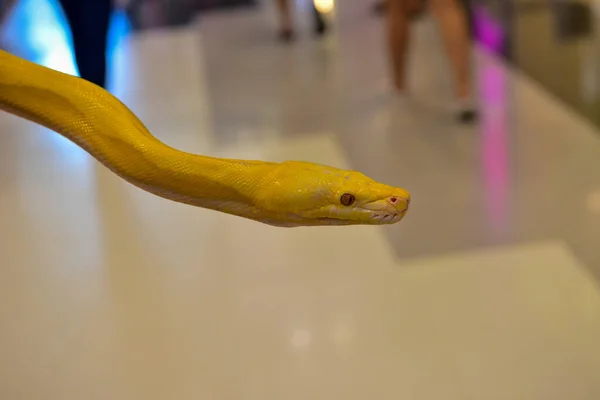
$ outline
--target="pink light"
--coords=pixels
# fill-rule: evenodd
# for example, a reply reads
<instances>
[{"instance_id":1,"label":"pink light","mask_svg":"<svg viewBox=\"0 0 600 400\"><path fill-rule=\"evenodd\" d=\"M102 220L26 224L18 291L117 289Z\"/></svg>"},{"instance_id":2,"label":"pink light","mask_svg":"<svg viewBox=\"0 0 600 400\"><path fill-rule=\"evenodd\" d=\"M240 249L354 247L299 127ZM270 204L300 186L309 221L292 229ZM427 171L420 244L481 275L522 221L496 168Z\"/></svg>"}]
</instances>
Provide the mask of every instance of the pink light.
<instances>
[{"instance_id":1,"label":"pink light","mask_svg":"<svg viewBox=\"0 0 600 400\"><path fill-rule=\"evenodd\" d=\"M480 6L473 6L474 22L474 31L477 41L487 48L495 52L500 52L504 46L505 40L505 34L500 24L492 18L484 7Z\"/></svg>"},{"instance_id":2,"label":"pink light","mask_svg":"<svg viewBox=\"0 0 600 400\"><path fill-rule=\"evenodd\" d=\"M482 68L480 86L482 90L482 97L483 103L486 107L486 113L482 121L482 144L484 179L486 194L487 215L495 231L500 232L504 230L507 217L507 203L509 179L508 172L508 158L507 141L508 129L506 125L506 115L507 105L506 92L507 82L506 73L498 66L488 64Z\"/></svg>"}]
</instances>

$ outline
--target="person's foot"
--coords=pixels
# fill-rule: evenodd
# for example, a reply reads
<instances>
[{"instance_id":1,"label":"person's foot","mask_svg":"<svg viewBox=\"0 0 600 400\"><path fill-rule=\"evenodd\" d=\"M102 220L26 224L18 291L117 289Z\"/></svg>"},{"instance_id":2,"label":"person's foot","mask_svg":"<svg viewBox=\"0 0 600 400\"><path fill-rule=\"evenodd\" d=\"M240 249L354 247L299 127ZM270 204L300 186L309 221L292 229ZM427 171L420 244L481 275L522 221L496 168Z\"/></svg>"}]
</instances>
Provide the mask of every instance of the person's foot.
<instances>
[{"instance_id":1,"label":"person's foot","mask_svg":"<svg viewBox=\"0 0 600 400\"><path fill-rule=\"evenodd\" d=\"M458 99L455 105L455 115L459 122L464 123L469 123L474 122L478 118L478 114L476 108L471 99L468 98L464 99Z\"/></svg>"},{"instance_id":2,"label":"person's foot","mask_svg":"<svg viewBox=\"0 0 600 400\"><path fill-rule=\"evenodd\" d=\"M378 0L373 4L372 8L372 12L376 15L379 16L384 15L387 11L387 0Z\"/></svg>"},{"instance_id":3,"label":"person's foot","mask_svg":"<svg viewBox=\"0 0 600 400\"><path fill-rule=\"evenodd\" d=\"M280 30L279 35L279 39L283 42L287 43L292 42L295 38L295 34L293 30L288 28L285 28Z\"/></svg>"},{"instance_id":4,"label":"person's foot","mask_svg":"<svg viewBox=\"0 0 600 400\"><path fill-rule=\"evenodd\" d=\"M402 78L394 77L393 80L393 86L394 90L398 93L405 93L407 90L406 86Z\"/></svg>"}]
</instances>

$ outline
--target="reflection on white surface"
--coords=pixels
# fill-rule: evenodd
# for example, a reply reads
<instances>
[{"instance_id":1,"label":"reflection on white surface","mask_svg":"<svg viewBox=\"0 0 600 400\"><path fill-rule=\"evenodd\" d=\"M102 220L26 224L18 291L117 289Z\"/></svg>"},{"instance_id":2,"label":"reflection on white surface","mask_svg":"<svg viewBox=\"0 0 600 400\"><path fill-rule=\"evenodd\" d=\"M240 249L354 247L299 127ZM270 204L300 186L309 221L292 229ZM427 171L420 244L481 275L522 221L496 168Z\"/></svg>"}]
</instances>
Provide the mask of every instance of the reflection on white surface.
<instances>
[{"instance_id":1,"label":"reflection on white surface","mask_svg":"<svg viewBox=\"0 0 600 400\"><path fill-rule=\"evenodd\" d=\"M92 159L87 152L86 152L74 143L63 136L54 132L47 132L47 141L52 144L52 147L56 149L61 155L61 161L73 166L82 167L87 166L91 166ZM47 128L39 127L40 130L48 130Z\"/></svg>"},{"instance_id":2,"label":"reflection on white surface","mask_svg":"<svg viewBox=\"0 0 600 400\"><path fill-rule=\"evenodd\" d=\"M353 332L351 328L346 324L342 323L338 323L333 327L332 334L332 339L335 345L342 347L350 345L353 337Z\"/></svg>"},{"instance_id":3,"label":"reflection on white surface","mask_svg":"<svg viewBox=\"0 0 600 400\"><path fill-rule=\"evenodd\" d=\"M481 79L480 84L482 91L482 98L486 106L487 112L482 122L482 154L484 177L484 182L486 193L487 216L495 232L501 232L506 229L507 213L507 201L509 189L509 170L507 137L509 129L506 123L507 119L506 113L508 108L506 91L508 86L506 73L499 66L492 64L486 64L480 72Z\"/></svg>"},{"instance_id":4,"label":"reflection on white surface","mask_svg":"<svg viewBox=\"0 0 600 400\"><path fill-rule=\"evenodd\" d=\"M595 214L600 214L600 189L599 189L592 192L588 195L586 203L588 211Z\"/></svg>"},{"instance_id":5,"label":"reflection on white surface","mask_svg":"<svg viewBox=\"0 0 600 400\"><path fill-rule=\"evenodd\" d=\"M311 334L309 331L300 329L294 331L291 340L293 347L298 348L303 348L308 347L311 341Z\"/></svg>"},{"instance_id":6,"label":"reflection on white surface","mask_svg":"<svg viewBox=\"0 0 600 400\"><path fill-rule=\"evenodd\" d=\"M128 18L124 10L120 9L116 9L112 14L107 41L107 56L110 64L113 59L120 50L124 39L130 35L132 31L132 27L131 22Z\"/></svg>"}]
</instances>

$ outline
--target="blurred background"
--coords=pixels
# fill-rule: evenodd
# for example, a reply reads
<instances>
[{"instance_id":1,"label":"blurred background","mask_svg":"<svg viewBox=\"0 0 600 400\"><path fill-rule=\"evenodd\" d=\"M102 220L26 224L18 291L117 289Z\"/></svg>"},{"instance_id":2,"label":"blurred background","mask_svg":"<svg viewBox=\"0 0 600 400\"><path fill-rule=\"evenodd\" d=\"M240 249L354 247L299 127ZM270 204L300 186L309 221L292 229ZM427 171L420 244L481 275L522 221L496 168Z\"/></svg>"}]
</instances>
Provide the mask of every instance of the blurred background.
<instances>
[{"instance_id":1,"label":"blurred background","mask_svg":"<svg viewBox=\"0 0 600 400\"><path fill-rule=\"evenodd\" d=\"M279 161L297 159L354 169L412 193L411 211L398 226L279 229L159 199L122 181L73 144L54 133L8 114L0 115L0 399L251 399L596 400L600 398L600 251L597 245L600 237L600 3L595 0L427 0L423 3L406 0L300 0L285 2L265 0L119 0L110 6L102 0L0 0L0 48L42 65L98 82L129 106L161 141L184 151L215 156ZM458 99L459 76L470 95Z\"/></svg>"}]
</instances>

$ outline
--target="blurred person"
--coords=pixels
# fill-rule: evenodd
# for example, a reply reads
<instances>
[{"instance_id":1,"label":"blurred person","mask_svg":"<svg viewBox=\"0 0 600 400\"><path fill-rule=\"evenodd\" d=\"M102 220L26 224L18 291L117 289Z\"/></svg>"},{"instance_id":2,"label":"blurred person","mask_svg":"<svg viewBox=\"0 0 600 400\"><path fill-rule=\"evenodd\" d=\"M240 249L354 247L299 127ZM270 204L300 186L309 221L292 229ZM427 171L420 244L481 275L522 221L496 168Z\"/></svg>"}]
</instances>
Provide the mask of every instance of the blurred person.
<instances>
[{"instance_id":1,"label":"blurred person","mask_svg":"<svg viewBox=\"0 0 600 400\"><path fill-rule=\"evenodd\" d=\"M15 4L17 0L0 0L0 27L5 23L11 12L13 7Z\"/></svg>"},{"instance_id":2,"label":"blurred person","mask_svg":"<svg viewBox=\"0 0 600 400\"><path fill-rule=\"evenodd\" d=\"M470 42L465 10L461 6L457 0L426 0L427 6L437 21L450 63L451 71L454 81L455 111L458 119L462 122L469 122L475 120L477 116L472 100L471 74L470 63ZM425 3L421 0L385 0L385 8L387 16L387 39L394 87L400 93L406 93L406 62L410 30L409 24L411 17L421 12Z\"/></svg>"},{"instance_id":3,"label":"blurred person","mask_svg":"<svg viewBox=\"0 0 600 400\"><path fill-rule=\"evenodd\" d=\"M67 20L70 26L76 64L81 77L104 88L106 87L107 63L106 53L110 18L114 5L112 0L59 0Z\"/></svg>"},{"instance_id":4,"label":"blurred person","mask_svg":"<svg viewBox=\"0 0 600 400\"><path fill-rule=\"evenodd\" d=\"M287 42L292 41L295 37L292 7L293 0L275 0L278 10L280 21L280 29L279 33L280 39ZM318 36L322 36L327 30L327 25L323 17L314 4L312 2L312 9L314 20L313 19L314 31Z\"/></svg>"},{"instance_id":5,"label":"blurred person","mask_svg":"<svg viewBox=\"0 0 600 400\"><path fill-rule=\"evenodd\" d=\"M409 18L415 19L423 14L425 7L424 0L419 0L415 1L410 1L408 9ZM387 11L387 6L388 0L379 0L374 3L372 8L373 12L377 15L385 15Z\"/></svg>"},{"instance_id":6,"label":"blurred person","mask_svg":"<svg viewBox=\"0 0 600 400\"><path fill-rule=\"evenodd\" d=\"M380 15L384 14L386 12L387 8L387 0L377 0L373 5L372 9L375 14Z\"/></svg>"}]
</instances>

